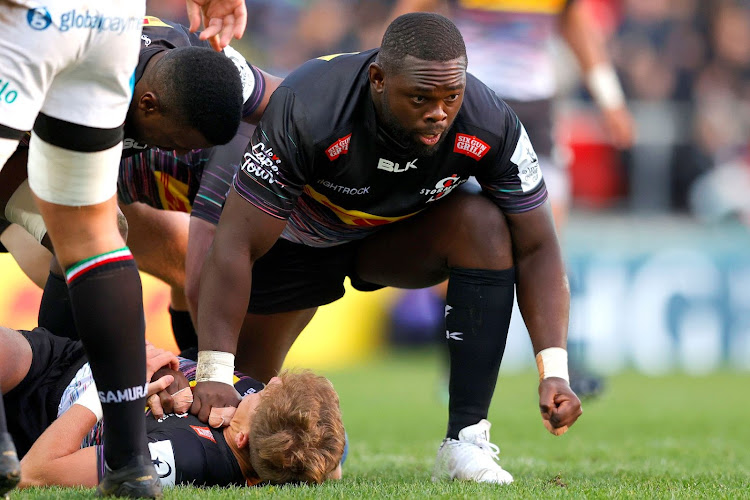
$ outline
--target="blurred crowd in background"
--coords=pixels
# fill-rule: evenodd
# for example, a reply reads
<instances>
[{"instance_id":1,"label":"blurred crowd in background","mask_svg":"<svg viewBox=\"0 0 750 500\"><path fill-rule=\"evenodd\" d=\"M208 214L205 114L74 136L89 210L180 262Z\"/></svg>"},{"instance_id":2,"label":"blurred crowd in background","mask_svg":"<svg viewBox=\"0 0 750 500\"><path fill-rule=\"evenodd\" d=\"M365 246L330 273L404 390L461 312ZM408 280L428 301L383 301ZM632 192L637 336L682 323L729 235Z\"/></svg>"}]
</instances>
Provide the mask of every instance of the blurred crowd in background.
<instances>
[{"instance_id":1,"label":"blurred crowd in background","mask_svg":"<svg viewBox=\"0 0 750 500\"><path fill-rule=\"evenodd\" d=\"M733 216L750 221L750 197L744 195L750 184L750 0L578 0L586 3L593 19L605 37L636 121L637 137L636 146L620 155L613 155L589 105L589 96L582 88L574 61L561 52L559 74L561 85L558 132L570 148L570 162L575 206L598 210L623 210L644 213L687 212L702 220L713 221ZM361 50L377 46L393 2L389 0L248 0L249 20L245 38L233 43L249 60L270 72L283 76L307 59L326 54ZM148 11L153 15L186 22L182 0L149 0Z\"/></svg>"}]
</instances>

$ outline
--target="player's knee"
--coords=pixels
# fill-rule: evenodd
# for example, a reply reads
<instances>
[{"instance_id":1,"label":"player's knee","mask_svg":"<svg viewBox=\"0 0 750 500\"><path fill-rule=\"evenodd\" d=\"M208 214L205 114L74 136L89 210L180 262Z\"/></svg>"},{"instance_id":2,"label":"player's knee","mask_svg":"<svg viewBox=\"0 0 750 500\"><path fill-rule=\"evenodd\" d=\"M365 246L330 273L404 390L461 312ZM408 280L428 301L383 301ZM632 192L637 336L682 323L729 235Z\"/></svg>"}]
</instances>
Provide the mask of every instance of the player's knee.
<instances>
[{"instance_id":1,"label":"player's knee","mask_svg":"<svg viewBox=\"0 0 750 500\"><path fill-rule=\"evenodd\" d=\"M452 216L457 218L456 225L459 229L453 256L452 263L461 267L472 267L501 269L512 266L512 247L510 233L506 219L500 209L490 200L480 194L462 194L452 211Z\"/></svg>"},{"instance_id":2,"label":"player's knee","mask_svg":"<svg viewBox=\"0 0 750 500\"><path fill-rule=\"evenodd\" d=\"M128 222L126 217L118 205L117 210L117 224L119 232L122 237L123 241L127 243L128 233L129 225L128 227Z\"/></svg>"},{"instance_id":3,"label":"player's knee","mask_svg":"<svg viewBox=\"0 0 750 500\"><path fill-rule=\"evenodd\" d=\"M33 134L29 150L28 167L28 179L31 189L38 198L49 203L74 207L96 205L106 201L116 194L117 179L121 148L120 144L102 151L84 153L65 149L46 142Z\"/></svg>"}]
</instances>

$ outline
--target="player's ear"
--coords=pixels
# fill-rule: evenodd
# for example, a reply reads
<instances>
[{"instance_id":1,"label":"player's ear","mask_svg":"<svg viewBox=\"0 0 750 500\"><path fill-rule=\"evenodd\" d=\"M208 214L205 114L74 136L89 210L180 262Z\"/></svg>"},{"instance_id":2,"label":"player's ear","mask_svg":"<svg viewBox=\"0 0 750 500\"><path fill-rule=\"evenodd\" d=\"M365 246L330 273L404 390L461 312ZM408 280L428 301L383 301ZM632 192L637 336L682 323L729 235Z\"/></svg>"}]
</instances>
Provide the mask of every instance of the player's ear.
<instances>
[{"instance_id":1,"label":"player's ear","mask_svg":"<svg viewBox=\"0 0 750 500\"><path fill-rule=\"evenodd\" d=\"M154 113L158 113L160 111L160 107L159 100L156 94L150 91L146 91L138 99L138 109L143 113L147 115Z\"/></svg>"},{"instance_id":2,"label":"player's ear","mask_svg":"<svg viewBox=\"0 0 750 500\"><path fill-rule=\"evenodd\" d=\"M242 449L246 447L247 447L249 441L248 440L248 434L242 431L236 433L235 436L235 445L236 443L238 449Z\"/></svg>"},{"instance_id":3,"label":"player's ear","mask_svg":"<svg viewBox=\"0 0 750 500\"><path fill-rule=\"evenodd\" d=\"M378 62L374 62L369 65L368 75L372 90L377 93L382 93L384 88L384 72L382 67Z\"/></svg>"}]
</instances>

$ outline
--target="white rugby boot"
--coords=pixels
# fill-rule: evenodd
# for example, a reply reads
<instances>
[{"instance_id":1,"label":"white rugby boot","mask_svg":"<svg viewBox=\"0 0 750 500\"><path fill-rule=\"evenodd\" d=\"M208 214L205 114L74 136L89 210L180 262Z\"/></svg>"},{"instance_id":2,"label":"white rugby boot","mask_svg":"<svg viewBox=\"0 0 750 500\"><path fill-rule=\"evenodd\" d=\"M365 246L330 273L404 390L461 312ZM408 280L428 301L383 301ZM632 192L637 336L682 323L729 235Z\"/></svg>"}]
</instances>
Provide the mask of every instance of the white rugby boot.
<instances>
[{"instance_id":1,"label":"white rugby boot","mask_svg":"<svg viewBox=\"0 0 750 500\"><path fill-rule=\"evenodd\" d=\"M458 440L448 438L444 439L438 451L436 462L432 475L432 481L447 480L460 480L501 484L511 484L514 480L512 475L503 469L498 463L499 447L489 441L489 431L492 423L483 418L479 423L466 427L460 431Z\"/></svg>"}]
</instances>

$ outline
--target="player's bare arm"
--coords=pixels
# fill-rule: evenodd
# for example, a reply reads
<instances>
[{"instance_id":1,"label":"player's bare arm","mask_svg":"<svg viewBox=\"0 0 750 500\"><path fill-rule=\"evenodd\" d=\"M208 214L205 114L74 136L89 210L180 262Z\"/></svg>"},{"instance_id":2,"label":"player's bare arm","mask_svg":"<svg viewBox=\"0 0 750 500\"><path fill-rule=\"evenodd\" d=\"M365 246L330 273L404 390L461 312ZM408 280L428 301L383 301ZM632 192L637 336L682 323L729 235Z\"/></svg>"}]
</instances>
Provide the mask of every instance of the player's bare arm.
<instances>
[{"instance_id":1,"label":"player's bare arm","mask_svg":"<svg viewBox=\"0 0 750 500\"><path fill-rule=\"evenodd\" d=\"M548 202L533 210L520 214L507 215L512 240L517 273L517 300L529 332L535 355L549 348L566 348L569 313L569 288L550 208ZM582 413L580 401L570 388L567 380L553 376L541 379L539 388L540 400L540 409L545 427L556 435L565 431Z\"/></svg>"},{"instance_id":2,"label":"player's bare arm","mask_svg":"<svg viewBox=\"0 0 750 500\"><path fill-rule=\"evenodd\" d=\"M19 488L35 486L74 486L95 487L98 483L96 447L80 448L81 442L85 436L97 422L98 418L92 410L80 404L76 403L49 426L36 441L21 462L22 478ZM173 382L172 376L166 376L149 385L149 394L162 390Z\"/></svg>"},{"instance_id":3,"label":"player's bare arm","mask_svg":"<svg viewBox=\"0 0 750 500\"><path fill-rule=\"evenodd\" d=\"M207 421L212 407L236 406L239 402L239 396L231 384L231 380L219 381L213 373L201 374L201 355L206 351L235 354L239 332L249 303L253 263L270 249L281 233L286 221L266 214L243 199L233 188L229 194L215 237L201 276L201 287L198 309L199 366L191 411L203 421ZM230 378L234 366L227 369Z\"/></svg>"},{"instance_id":4,"label":"player's bare arm","mask_svg":"<svg viewBox=\"0 0 750 500\"><path fill-rule=\"evenodd\" d=\"M635 134L633 119L626 106L622 89L607 54L605 45L601 35L589 18L584 2L578 1L568 5L559 18L561 33L577 59L588 88L602 113L611 138L615 146L622 149L632 146Z\"/></svg>"},{"instance_id":5,"label":"player's bare arm","mask_svg":"<svg viewBox=\"0 0 750 500\"><path fill-rule=\"evenodd\" d=\"M208 221L195 217L191 217L189 225L188 240L185 261L186 266L185 283L185 293L193 322L197 323L198 304L200 289L200 278L205 260L215 236L216 230L216 226Z\"/></svg>"}]
</instances>

